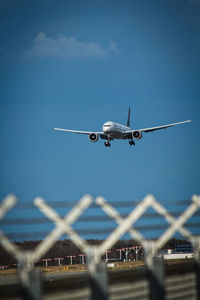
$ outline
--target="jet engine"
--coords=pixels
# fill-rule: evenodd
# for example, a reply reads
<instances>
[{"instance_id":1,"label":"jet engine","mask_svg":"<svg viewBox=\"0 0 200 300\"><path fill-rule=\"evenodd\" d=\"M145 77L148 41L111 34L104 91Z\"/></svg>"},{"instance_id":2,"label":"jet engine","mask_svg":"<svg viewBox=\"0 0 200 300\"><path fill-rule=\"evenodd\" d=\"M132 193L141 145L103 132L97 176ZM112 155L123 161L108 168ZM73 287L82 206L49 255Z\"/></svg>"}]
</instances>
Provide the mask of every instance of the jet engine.
<instances>
[{"instance_id":1,"label":"jet engine","mask_svg":"<svg viewBox=\"0 0 200 300\"><path fill-rule=\"evenodd\" d=\"M138 140L142 138L142 132L138 130L134 131L133 130L132 137L137 140Z\"/></svg>"},{"instance_id":2,"label":"jet engine","mask_svg":"<svg viewBox=\"0 0 200 300\"><path fill-rule=\"evenodd\" d=\"M90 133L88 137L90 141L94 142L98 142L97 141L99 137L96 133Z\"/></svg>"}]
</instances>

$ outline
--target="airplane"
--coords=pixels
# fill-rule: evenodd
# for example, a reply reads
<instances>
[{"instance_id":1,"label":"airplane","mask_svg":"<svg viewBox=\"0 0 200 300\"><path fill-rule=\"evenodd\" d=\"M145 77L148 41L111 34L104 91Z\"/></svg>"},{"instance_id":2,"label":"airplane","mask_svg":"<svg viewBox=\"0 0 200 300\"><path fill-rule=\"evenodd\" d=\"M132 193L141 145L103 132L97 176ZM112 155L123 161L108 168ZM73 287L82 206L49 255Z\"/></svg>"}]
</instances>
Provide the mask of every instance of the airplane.
<instances>
[{"instance_id":1,"label":"airplane","mask_svg":"<svg viewBox=\"0 0 200 300\"><path fill-rule=\"evenodd\" d=\"M159 126L141 129L131 129L130 126L130 108L129 106L127 122L126 126L124 125L109 121L108 121L104 123L102 128L103 132L90 131L86 131L67 129L58 128L54 128L54 130L58 131L69 132L80 134L86 134L91 142L97 142L99 138L106 140L104 143L106 147L110 147L111 146L110 141L116 139L129 140L129 144L131 145L135 145L135 141L133 140L139 140L143 137L143 133L145 133L152 132L157 130L164 129L177 125L191 122L193 120L188 120L170 124Z\"/></svg>"}]
</instances>

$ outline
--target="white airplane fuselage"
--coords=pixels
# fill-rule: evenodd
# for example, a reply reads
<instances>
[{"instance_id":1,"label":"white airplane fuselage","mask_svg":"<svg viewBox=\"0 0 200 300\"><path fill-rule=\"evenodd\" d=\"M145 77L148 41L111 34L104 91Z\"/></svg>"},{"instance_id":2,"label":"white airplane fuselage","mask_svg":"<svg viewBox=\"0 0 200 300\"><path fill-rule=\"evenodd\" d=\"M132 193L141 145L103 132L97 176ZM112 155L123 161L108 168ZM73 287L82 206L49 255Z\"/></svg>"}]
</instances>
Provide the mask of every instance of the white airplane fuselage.
<instances>
[{"instance_id":1,"label":"white airplane fuselage","mask_svg":"<svg viewBox=\"0 0 200 300\"><path fill-rule=\"evenodd\" d=\"M125 131L130 130L130 127L128 127L124 125L109 121L108 121L104 123L102 129L104 133L104 134L109 135L110 139L126 139L128 138L124 136Z\"/></svg>"}]
</instances>

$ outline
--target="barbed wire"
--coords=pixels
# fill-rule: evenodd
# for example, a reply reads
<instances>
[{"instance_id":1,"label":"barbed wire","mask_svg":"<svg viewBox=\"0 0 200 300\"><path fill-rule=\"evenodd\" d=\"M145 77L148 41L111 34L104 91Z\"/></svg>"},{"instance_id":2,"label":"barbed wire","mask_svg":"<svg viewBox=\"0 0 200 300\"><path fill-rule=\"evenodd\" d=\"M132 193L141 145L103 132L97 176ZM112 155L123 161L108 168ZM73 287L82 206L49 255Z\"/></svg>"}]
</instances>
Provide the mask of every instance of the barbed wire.
<instances>
[{"instance_id":1,"label":"barbed wire","mask_svg":"<svg viewBox=\"0 0 200 300\"><path fill-rule=\"evenodd\" d=\"M14 217L10 217L4 219L0 221L0 225L4 225L8 226L17 225L45 224L53 224L50 220L45 217L25 217L27 218L20 217L16 218ZM105 215L90 215L88 216L82 216L76 221L79 222L91 222L89 221L95 222L108 221L112 221L109 216ZM157 218L162 220L163 219L159 214L155 212L156 213L145 213L142 217L143 219L152 218ZM169 212L172 216L177 217L183 212L181 211L177 211L173 212ZM200 212L195 212L192 217L199 216L200 216ZM122 218L126 218L129 214L120 214Z\"/></svg>"},{"instance_id":2,"label":"barbed wire","mask_svg":"<svg viewBox=\"0 0 200 300\"><path fill-rule=\"evenodd\" d=\"M54 208L69 208L76 205L77 201L59 200L57 201L55 200L51 201L48 201L47 204ZM116 207L131 207L136 206L142 201L140 200L119 200L115 201L110 201L110 204ZM159 202L161 203L169 205L189 205L187 204L191 203L191 199L181 199L177 200L173 199L175 200L165 200L165 202ZM32 202L21 201L16 204L15 209L36 209L36 208ZM96 208L99 206L95 203L92 203L90 207L91 208Z\"/></svg>"},{"instance_id":3,"label":"barbed wire","mask_svg":"<svg viewBox=\"0 0 200 300\"><path fill-rule=\"evenodd\" d=\"M31 231L27 232L11 232L5 231L5 233L9 238L18 240L27 239L41 238L46 236L49 232L48 230L43 231L41 230L38 232ZM94 237L98 235L102 235L109 234L117 227L115 226L106 226L106 228L94 228L94 226L89 228L78 228L78 226L74 226L74 230L80 235L93 235ZM148 225L150 224L142 225L135 225L134 228L142 233L145 232L151 232L151 235L154 233L155 235L157 231L166 230L169 226L166 222L166 224L154 224ZM193 232L194 235L200 234L200 222L187 222L185 225L186 228L192 230L190 231L194 231L191 229L197 229L197 232ZM148 239L149 239L153 238L149 235ZM66 234L63 235L67 236Z\"/></svg>"}]
</instances>

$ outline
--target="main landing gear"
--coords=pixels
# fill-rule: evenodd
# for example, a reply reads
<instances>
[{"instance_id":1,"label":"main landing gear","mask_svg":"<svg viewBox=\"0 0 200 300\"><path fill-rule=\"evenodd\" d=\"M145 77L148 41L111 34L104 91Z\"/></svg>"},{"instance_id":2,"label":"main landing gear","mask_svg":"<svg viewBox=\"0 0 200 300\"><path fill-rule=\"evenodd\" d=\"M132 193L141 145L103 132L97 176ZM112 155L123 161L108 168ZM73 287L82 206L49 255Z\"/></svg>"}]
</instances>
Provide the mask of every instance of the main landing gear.
<instances>
[{"instance_id":1,"label":"main landing gear","mask_svg":"<svg viewBox=\"0 0 200 300\"><path fill-rule=\"evenodd\" d=\"M105 143L104 141L104 145L107 147L110 147L111 146L109 142L110 141L106 141Z\"/></svg>"},{"instance_id":2,"label":"main landing gear","mask_svg":"<svg viewBox=\"0 0 200 300\"><path fill-rule=\"evenodd\" d=\"M135 142L132 140L130 140L129 143L131 145L135 145Z\"/></svg>"}]
</instances>

